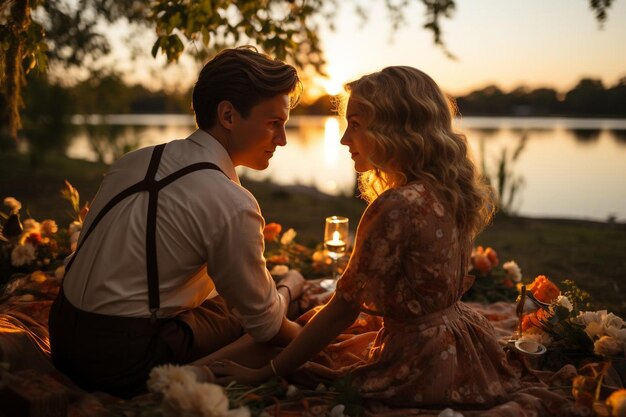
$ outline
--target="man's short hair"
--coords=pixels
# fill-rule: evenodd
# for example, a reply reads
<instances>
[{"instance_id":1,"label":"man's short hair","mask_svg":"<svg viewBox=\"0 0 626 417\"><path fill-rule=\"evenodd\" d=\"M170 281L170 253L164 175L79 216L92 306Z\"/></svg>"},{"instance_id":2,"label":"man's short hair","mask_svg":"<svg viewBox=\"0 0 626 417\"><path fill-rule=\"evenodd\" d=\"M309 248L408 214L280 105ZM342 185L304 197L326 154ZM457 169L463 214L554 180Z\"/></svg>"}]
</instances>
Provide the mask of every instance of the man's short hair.
<instances>
[{"instance_id":1,"label":"man's short hair","mask_svg":"<svg viewBox=\"0 0 626 417\"><path fill-rule=\"evenodd\" d=\"M206 130L214 126L217 118L217 106L223 100L229 101L244 118L249 116L251 109L260 102L280 94L290 94L290 108L295 107L299 100L302 87L296 69L292 66L258 52L255 47L246 46L223 50L204 66L193 89L193 107L196 117L196 122L199 128Z\"/></svg>"}]
</instances>

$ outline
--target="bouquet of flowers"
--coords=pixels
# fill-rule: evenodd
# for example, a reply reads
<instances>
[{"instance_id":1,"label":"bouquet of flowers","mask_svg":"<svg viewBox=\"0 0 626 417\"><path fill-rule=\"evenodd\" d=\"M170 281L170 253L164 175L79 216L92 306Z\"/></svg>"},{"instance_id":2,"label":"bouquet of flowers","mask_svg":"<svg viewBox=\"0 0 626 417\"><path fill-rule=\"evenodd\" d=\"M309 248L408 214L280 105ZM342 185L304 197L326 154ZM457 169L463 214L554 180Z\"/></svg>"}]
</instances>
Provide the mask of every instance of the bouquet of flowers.
<instances>
[{"instance_id":1,"label":"bouquet of flowers","mask_svg":"<svg viewBox=\"0 0 626 417\"><path fill-rule=\"evenodd\" d=\"M297 269L306 277L310 279L329 275L332 267L332 259L320 248L312 249L296 242L297 232L291 228L283 232L280 224L271 222L266 225L263 232L265 243L265 248L264 255L266 259L268 269L273 276L278 277L284 274L290 269Z\"/></svg>"},{"instance_id":2,"label":"bouquet of flowers","mask_svg":"<svg viewBox=\"0 0 626 417\"><path fill-rule=\"evenodd\" d=\"M586 359L600 359L612 361L619 360L623 361L626 354L626 323L618 316L605 310L592 310L589 301L589 294L576 287L572 281L562 281L566 291L563 292L545 276L540 275L527 287L528 299L526 307L532 306L531 311L523 315L521 321L522 338L532 339L546 346L548 350L548 362L553 362L556 367L565 362L582 362Z\"/></svg>"},{"instance_id":3,"label":"bouquet of flowers","mask_svg":"<svg viewBox=\"0 0 626 417\"><path fill-rule=\"evenodd\" d=\"M21 202L12 197L6 197L3 201L4 205L8 207L8 213L0 213L2 228L0 234L0 285L4 285L18 276L42 270L53 270L61 264L64 258L70 254L75 248L82 225L82 221L88 209L86 205L80 210L79 201L79 193L67 180L61 195L71 203L74 211L74 219L67 228L59 228L55 220L47 219L40 222L33 218L20 219Z\"/></svg>"},{"instance_id":4,"label":"bouquet of flowers","mask_svg":"<svg viewBox=\"0 0 626 417\"><path fill-rule=\"evenodd\" d=\"M509 301L514 298L517 294L516 284L520 283L522 278L522 274L518 265L513 261L506 262L499 268L499 259L495 250L490 247L485 248L479 246L473 249L470 260L469 270L468 274L474 276L475 280L472 286L463 296L463 301L475 301L483 303L490 303L498 301Z\"/></svg>"}]
</instances>

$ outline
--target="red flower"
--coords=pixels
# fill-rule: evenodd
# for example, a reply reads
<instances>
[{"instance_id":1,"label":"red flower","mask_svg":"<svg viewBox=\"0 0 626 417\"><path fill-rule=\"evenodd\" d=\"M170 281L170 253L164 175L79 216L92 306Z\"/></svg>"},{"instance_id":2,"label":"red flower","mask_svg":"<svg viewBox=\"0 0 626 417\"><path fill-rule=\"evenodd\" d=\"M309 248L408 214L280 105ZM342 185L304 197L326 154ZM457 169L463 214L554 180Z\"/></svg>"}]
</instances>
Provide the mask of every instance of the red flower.
<instances>
[{"instance_id":1,"label":"red flower","mask_svg":"<svg viewBox=\"0 0 626 417\"><path fill-rule=\"evenodd\" d=\"M41 244L43 240L43 239L40 233L30 233L26 239L24 240L29 243L30 243L34 246L37 246Z\"/></svg>"}]
</instances>

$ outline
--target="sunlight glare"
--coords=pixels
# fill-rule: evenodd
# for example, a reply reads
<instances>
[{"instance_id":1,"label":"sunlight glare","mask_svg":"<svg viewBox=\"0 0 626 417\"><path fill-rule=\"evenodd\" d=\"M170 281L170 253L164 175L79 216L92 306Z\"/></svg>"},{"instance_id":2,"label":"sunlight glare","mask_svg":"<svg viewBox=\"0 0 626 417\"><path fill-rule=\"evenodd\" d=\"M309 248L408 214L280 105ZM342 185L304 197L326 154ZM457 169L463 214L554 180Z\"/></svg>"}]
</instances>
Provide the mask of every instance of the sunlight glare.
<instances>
[{"instance_id":1,"label":"sunlight glare","mask_svg":"<svg viewBox=\"0 0 626 417\"><path fill-rule=\"evenodd\" d=\"M326 94L333 96L337 95L343 92L343 86L344 82L336 78L321 79L323 80L321 82L325 90Z\"/></svg>"},{"instance_id":2,"label":"sunlight glare","mask_svg":"<svg viewBox=\"0 0 626 417\"><path fill-rule=\"evenodd\" d=\"M325 119L324 138L324 150L325 162L329 165L336 165L339 156L340 140L340 128L338 119L334 117L329 117Z\"/></svg>"}]
</instances>

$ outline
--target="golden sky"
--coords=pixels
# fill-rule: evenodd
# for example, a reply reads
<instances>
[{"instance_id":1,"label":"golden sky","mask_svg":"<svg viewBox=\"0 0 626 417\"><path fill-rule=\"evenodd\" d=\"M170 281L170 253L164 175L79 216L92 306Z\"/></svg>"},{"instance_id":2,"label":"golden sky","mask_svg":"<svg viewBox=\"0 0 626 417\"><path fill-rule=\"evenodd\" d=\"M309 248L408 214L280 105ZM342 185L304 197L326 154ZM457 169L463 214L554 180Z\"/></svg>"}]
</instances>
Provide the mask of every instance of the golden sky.
<instances>
[{"instance_id":1,"label":"golden sky","mask_svg":"<svg viewBox=\"0 0 626 417\"><path fill-rule=\"evenodd\" d=\"M566 92L585 76L600 79L607 85L614 85L626 72L626 2L615 1L602 30L585 0L458 0L456 11L451 19L442 21L443 35L448 48L458 59L452 60L433 44L431 34L423 29L423 6L413 5L406 13L408 24L393 34L382 1L371 2L369 21L364 24L356 17L350 3L343 4L337 18L337 31L322 29L321 35L328 64L329 80L316 79L316 84L323 86L332 93L336 93L343 83L390 65L411 65L423 70L433 77L448 94L459 95L494 83L507 91L521 85L532 88L547 86ZM155 60L150 57L137 61L130 60L124 49L123 35L127 32L122 25L114 26L110 39L117 54L111 59L116 68L126 73L129 81L142 83L157 87L184 88L195 82L199 67L185 58L177 65L166 67L162 56ZM147 56L154 39L151 33L140 41ZM310 84L306 87L310 96L318 94L322 89Z\"/></svg>"}]
</instances>

